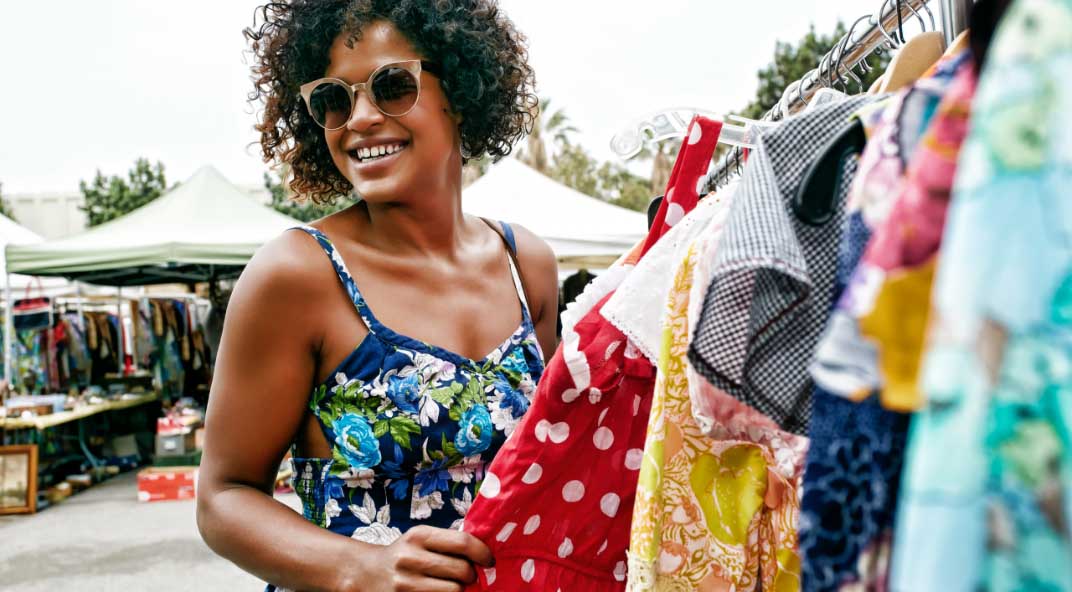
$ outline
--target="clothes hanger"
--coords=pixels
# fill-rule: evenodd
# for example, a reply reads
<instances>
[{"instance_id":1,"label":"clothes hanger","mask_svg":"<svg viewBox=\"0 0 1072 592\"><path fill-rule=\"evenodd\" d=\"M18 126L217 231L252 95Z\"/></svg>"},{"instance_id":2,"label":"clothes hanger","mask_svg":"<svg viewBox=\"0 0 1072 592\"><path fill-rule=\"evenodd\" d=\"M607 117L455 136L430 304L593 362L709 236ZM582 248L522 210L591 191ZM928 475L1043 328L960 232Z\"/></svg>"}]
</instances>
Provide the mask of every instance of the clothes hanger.
<instances>
[{"instance_id":1,"label":"clothes hanger","mask_svg":"<svg viewBox=\"0 0 1072 592\"><path fill-rule=\"evenodd\" d=\"M696 114L717 121L723 121L723 116L706 110L686 107L674 107L647 114L635 120L621 130L611 139L610 146L613 152L623 159L629 159L640 153L645 143L652 144L669 139L684 138L688 132L689 123ZM719 143L739 147L754 148L756 139L764 126L756 122L750 122L742 126L724 123L719 138Z\"/></svg>"},{"instance_id":2,"label":"clothes hanger","mask_svg":"<svg viewBox=\"0 0 1072 592\"><path fill-rule=\"evenodd\" d=\"M861 153L867 142L866 132L860 119L853 117L848 127L831 140L823 149L820 157L811 164L797 193L792 202L792 209L799 220L813 226L820 226L830 221L836 211L832 203L843 180L844 162L853 156Z\"/></svg>"},{"instance_id":3,"label":"clothes hanger","mask_svg":"<svg viewBox=\"0 0 1072 592\"><path fill-rule=\"evenodd\" d=\"M878 89L879 93L894 92L914 83L944 55L946 48L944 35L937 31L925 31L905 41L901 11L901 0L897 0L896 9L898 15L900 40L903 44L891 62L883 77L883 82ZM915 13L924 29L925 23L919 14Z\"/></svg>"}]
</instances>

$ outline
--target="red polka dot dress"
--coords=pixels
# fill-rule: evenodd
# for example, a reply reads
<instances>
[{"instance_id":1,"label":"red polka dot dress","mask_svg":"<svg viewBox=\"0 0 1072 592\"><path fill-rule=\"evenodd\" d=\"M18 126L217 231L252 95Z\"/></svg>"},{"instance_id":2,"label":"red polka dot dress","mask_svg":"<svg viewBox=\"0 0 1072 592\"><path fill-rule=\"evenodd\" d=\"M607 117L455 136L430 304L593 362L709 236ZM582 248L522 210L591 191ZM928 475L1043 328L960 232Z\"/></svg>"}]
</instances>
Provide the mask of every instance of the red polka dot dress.
<instances>
[{"instance_id":1,"label":"red polka dot dress","mask_svg":"<svg viewBox=\"0 0 1072 592\"><path fill-rule=\"evenodd\" d=\"M534 403L495 458L465 521L465 530L488 544L497 560L494 568L478 570L479 580L468 592L532 590L597 592L624 590L632 508L641 464L656 373L654 367L616 327L599 315L602 307L632 266L624 263L601 275L563 316L563 342L548 365L535 394ZM720 123L695 117L673 171L667 195L640 255L697 203L696 185L707 167L717 141Z\"/></svg>"}]
</instances>

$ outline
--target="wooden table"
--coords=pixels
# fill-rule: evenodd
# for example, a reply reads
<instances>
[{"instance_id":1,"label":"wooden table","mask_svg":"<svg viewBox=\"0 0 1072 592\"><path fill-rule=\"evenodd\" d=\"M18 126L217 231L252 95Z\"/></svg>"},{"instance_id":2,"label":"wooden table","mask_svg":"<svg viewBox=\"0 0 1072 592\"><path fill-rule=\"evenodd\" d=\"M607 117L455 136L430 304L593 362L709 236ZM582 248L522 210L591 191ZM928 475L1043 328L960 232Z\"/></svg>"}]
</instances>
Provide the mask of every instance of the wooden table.
<instances>
[{"instance_id":1,"label":"wooden table","mask_svg":"<svg viewBox=\"0 0 1072 592\"><path fill-rule=\"evenodd\" d=\"M0 420L0 428L11 431L20 430L34 430L38 432L43 432L48 429L71 423L77 423L78 429L78 442L83 454L92 466L100 466L100 462L90 451L87 443L83 420L107 412L124 410L154 402L159 400L159 394L154 392L142 395L87 405L68 411L30 418L7 418Z\"/></svg>"}]
</instances>

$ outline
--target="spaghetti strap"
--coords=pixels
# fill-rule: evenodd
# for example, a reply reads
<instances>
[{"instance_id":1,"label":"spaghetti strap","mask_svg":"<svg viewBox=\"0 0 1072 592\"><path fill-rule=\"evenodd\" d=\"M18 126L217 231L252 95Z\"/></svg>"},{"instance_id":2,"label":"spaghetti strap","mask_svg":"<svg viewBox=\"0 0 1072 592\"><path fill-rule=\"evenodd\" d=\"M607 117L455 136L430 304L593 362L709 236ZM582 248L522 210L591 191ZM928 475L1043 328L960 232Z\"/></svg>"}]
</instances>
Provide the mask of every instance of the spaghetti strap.
<instances>
[{"instance_id":1,"label":"spaghetti strap","mask_svg":"<svg viewBox=\"0 0 1072 592\"><path fill-rule=\"evenodd\" d=\"M503 237L510 250L513 255L517 256L517 248L516 239L512 228L507 222L499 221L503 231Z\"/></svg>"},{"instance_id":2,"label":"spaghetti strap","mask_svg":"<svg viewBox=\"0 0 1072 592\"><path fill-rule=\"evenodd\" d=\"M317 229L307 226L293 227L291 230L300 230L312 236L326 253L339 279L354 305L357 311L370 333L376 334L381 326L369 308L358 288L344 261L328 237Z\"/></svg>"},{"instance_id":3,"label":"spaghetti strap","mask_svg":"<svg viewBox=\"0 0 1072 592\"><path fill-rule=\"evenodd\" d=\"M517 246L514 232L508 223L500 221L498 223L502 229L497 228L493 222L487 219L480 218L490 227L499 234L509 251L508 261L517 294L524 310L524 315L531 320L531 313L527 299L523 281L522 281L517 261Z\"/></svg>"}]
</instances>

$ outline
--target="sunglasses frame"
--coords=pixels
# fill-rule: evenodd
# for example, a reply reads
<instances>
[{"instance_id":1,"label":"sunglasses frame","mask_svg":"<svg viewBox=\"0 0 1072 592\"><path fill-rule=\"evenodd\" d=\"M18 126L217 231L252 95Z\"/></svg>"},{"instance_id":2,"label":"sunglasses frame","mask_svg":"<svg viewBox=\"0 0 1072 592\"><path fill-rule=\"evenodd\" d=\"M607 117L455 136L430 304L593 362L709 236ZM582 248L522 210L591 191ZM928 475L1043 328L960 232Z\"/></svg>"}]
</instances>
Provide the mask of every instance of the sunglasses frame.
<instances>
[{"instance_id":1,"label":"sunglasses frame","mask_svg":"<svg viewBox=\"0 0 1072 592\"><path fill-rule=\"evenodd\" d=\"M337 78L328 77L315 80L302 85L299 91L311 119L327 131L334 131L345 127L353 115L353 111L357 105L357 93L362 90L369 98L371 103L383 114L390 117L402 117L409 113L416 106L420 99L421 87L420 75L422 71L427 71L432 74L438 76L439 68L432 62L421 60L408 60L384 64L375 69L365 82L350 84ZM379 73L388 68L400 68L413 75L417 85L417 97L410 108L400 114L387 113L379 104L372 90L372 82ZM351 110L343 124L338 127L330 128L318 122L311 105L311 95L316 88L325 83L336 84L346 89L349 95L351 106Z\"/></svg>"}]
</instances>

